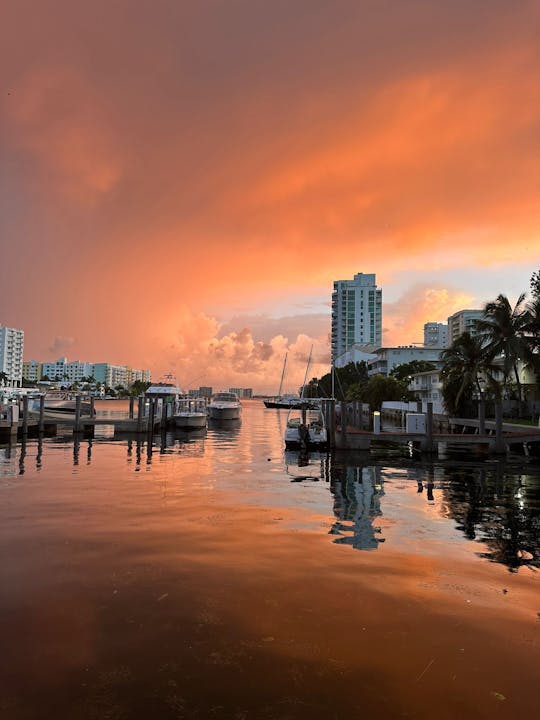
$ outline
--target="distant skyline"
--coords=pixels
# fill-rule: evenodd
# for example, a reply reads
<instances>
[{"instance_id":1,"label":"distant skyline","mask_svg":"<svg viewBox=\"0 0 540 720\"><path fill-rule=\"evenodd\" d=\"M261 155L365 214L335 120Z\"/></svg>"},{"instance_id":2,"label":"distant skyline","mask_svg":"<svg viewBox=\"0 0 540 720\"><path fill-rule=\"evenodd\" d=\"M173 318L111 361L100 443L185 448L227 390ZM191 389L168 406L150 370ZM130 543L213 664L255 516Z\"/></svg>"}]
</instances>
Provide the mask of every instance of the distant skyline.
<instances>
[{"instance_id":1,"label":"distant skyline","mask_svg":"<svg viewBox=\"0 0 540 720\"><path fill-rule=\"evenodd\" d=\"M422 342L424 322L443 321L457 309L480 307L501 292L516 300L540 265L540 3L535 0L294 0L107 1L7 0L3 3L0 51L0 324L25 329L25 359L106 358L111 362L150 368L155 379L171 371L182 385L240 386L273 393L277 387L284 353L289 348L289 380L292 390L301 382L312 343L315 360L311 376L325 373L329 359L330 306L333 280L352 278L356 272L375 273L383 294L383 344Z\"/></svg>"}]
</instances>

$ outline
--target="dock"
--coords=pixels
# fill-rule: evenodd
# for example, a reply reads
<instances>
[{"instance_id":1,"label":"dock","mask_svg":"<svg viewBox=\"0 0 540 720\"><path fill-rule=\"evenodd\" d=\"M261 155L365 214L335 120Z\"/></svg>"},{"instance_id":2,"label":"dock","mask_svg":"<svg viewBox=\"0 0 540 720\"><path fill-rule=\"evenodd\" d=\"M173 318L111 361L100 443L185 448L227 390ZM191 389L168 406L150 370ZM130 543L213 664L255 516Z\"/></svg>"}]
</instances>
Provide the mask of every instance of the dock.
<instances>
[{"instance_id":1,"label":"dock","mask_svg":"<svg viewBox=\"0 0 540 720\"><path fill-rule=\"evenodd\" d=\"M483 454L505 455L511 450L521 452L528 456L531 450L540 451L540 428L503 422L501 406L496 406L496 416L494 420L488 420L483 417L477 419L459 418L446 418L444 423L448 428L447 432L435 432L432 405L428 403L425 419L425 432L409 432L393 429L384 431L380 425L380 418L370 417L364 406L358 402L346 403L323 399L322 408L328 432L328 447L340 450L360 450L369 451L372 447L389 446L387 447L406 446L425 454L436 455L450 448L460 450L474 449ZM443 425L438 419L437 426Z\"/></svg>"}]
</instances>

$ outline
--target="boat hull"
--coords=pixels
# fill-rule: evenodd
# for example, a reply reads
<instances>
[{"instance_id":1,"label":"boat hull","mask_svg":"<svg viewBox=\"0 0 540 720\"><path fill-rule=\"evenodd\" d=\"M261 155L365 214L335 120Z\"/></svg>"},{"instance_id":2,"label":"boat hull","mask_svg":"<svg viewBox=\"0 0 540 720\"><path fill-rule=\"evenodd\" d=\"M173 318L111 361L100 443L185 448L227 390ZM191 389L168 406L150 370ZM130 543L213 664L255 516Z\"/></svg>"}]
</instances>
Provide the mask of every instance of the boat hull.
<instances>
[{"instance_id":1,"label":"boat hull","mask_svg":"<svg viewBox=\"0 0 540 720\"><path fill-rule=\"evenodd\" d=\"M210 419L219 421L228 420L240 420L240 407L224 407L208 405L208 415Z\"/></svg>"},{"instance_id":2,"label":"boat hull","mask_svg":"<svg viewBox=\"0 0 540 720\"><path fill-rule=\"evenodd\" d=\"M327 449L328 445L327 435L325 430L316 434L310 431L308 436L302 438L296 429L289 432L288 430L285 436L285 445L286 449L298 449L323 450Z\"/></svg>"},{"instance_id":3,"label":"boat hull","mask_svg":"<svg viewBox=\"0 0 540 720\"><path fill-rule=\"evenodd\" d=\"M207 416L203 413L186 413L184 414L179 414L174 416L174 423L176 428L186 430L192 430L205 428L207 423Z\"/></svg>"}]
</instances>

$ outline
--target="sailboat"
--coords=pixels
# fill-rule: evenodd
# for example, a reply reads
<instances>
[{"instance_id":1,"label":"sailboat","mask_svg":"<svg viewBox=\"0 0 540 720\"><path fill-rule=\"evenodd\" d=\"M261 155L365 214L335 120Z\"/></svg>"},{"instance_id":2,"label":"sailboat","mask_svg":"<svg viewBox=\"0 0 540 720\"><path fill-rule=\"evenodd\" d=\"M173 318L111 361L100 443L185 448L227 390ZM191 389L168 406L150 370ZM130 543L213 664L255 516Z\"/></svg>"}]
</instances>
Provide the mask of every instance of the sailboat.
<instances>
[{"instance_id":1,"label":"sailboat","mask_svg":"<svg viewBox=\"0 0 540 720\"><path fill-rule=\"evenodd\" d=\"M291 409L288 415L284 437L286 449L294 449L298 448L303 451L314 449L322 450L326 449L328 441L324 415L320 406L316 404L311 404L303 397L311 361L313 347L312 345L307 363L301 398L298 405Z\"/></svg>"},{"instance_id":2,"label":"sailboat","mask_svg":"<svg viewBox=\"0 0 540 720\"><path fill-rule=\"evenodd\" d=\"M277 396L272 399L263 401L266 408L281 409L289 409L299 407L302 399L297 395L289 394L282 395L282 391L286 368L288 352L286 353L284 359L280 383Z\"/></svg>"}]
</instances>

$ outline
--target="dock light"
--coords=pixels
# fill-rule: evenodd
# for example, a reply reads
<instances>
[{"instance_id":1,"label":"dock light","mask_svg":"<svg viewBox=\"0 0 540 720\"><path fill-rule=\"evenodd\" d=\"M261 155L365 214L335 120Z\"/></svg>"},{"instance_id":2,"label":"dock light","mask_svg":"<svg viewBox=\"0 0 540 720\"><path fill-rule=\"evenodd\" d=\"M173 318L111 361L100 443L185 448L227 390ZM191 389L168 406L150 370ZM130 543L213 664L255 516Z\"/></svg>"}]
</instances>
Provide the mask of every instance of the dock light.
<instances>
[{"instance_id":1,"label":"dock light","mask_svg":"<svg viewBox=\"0 0 540 720\"><path fill-rule=\"evenodd\" d=\"M378 411L374 411L373 416L373 433L376 434L380 434L381 430L381 413Z\"/></svg>"}]
</instances>

